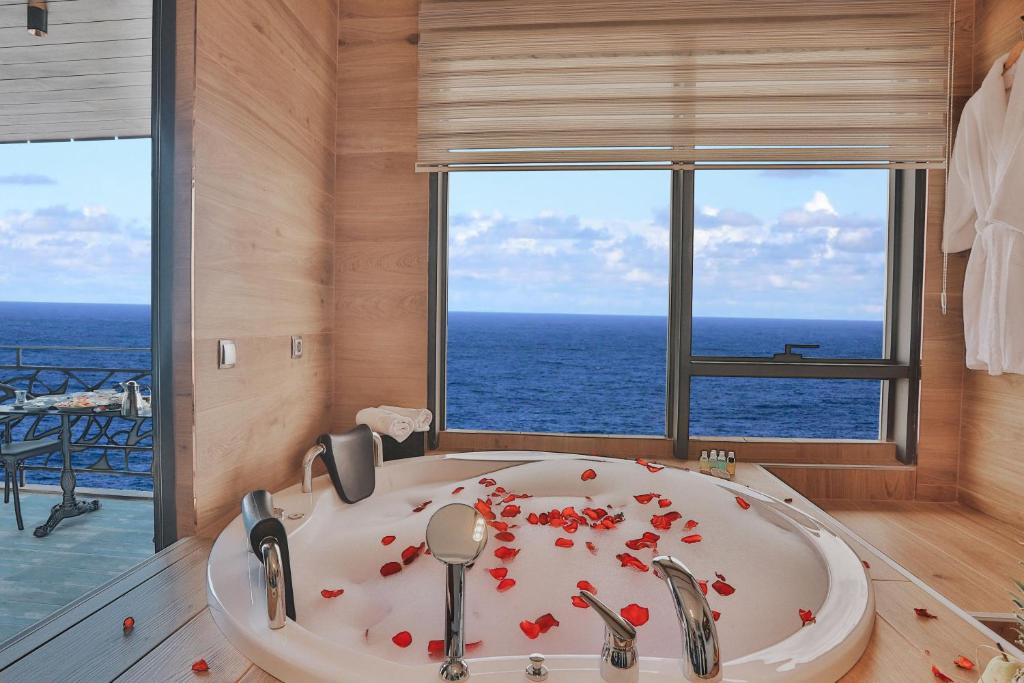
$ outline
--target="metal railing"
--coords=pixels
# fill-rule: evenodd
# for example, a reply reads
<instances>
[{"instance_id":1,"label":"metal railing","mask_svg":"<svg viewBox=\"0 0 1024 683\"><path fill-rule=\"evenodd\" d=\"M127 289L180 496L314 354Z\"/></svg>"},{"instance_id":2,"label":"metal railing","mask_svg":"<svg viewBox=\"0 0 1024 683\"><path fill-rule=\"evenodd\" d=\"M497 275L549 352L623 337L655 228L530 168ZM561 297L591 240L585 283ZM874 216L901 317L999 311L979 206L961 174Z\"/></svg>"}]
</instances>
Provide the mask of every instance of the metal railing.
<instances>
[{"instance_id":1,"label":"metal railing","mask_svg":"<svg viewBox=\"0 0 1024 683\"><path fill-rule=\"evenodd\" d=\"M0 345L0 405L14 402L16 390L25 390L29 399L46 395L68 394L114 388L123 382L134 380L145 387L151 385L150 348L7 345ZM73 464L81 487L151 489L153 473L152 418L123 418L116 414L77 414L70 419ZM27 441L60 436L60 418L46 413L6 416L0 412L0 434L15 441ZM61 466L61 454L55 453L25 462L31 480L41 483L58 483Z\"/></svg>"}]
</instances>

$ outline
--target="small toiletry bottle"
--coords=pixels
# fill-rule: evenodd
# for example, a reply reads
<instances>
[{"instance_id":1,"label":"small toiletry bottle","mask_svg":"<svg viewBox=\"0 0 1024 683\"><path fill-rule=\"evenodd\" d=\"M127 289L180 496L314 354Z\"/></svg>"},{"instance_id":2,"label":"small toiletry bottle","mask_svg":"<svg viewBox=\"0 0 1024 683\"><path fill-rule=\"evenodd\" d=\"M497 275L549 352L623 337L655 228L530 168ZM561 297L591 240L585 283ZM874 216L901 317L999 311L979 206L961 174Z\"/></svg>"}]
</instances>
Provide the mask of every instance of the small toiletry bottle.
<instances>
[{"instance_id":1,"label":"small toiletry bottle","mask_svg":"<svg viewBox=\"0 0 1024 683\"><path fill-rule=\"evenodd\" d=\"M729 451L727 457L726 471L730 479L735 476L736 466L736 457L734 451Z\"/></svg>"},{"instance_id":2,"label":"small toiletry bottle","mask_svg":"<svg viewBox=\"0 0 1024 683\"><path fill-rule=\"evenodd\" d=\"M708 450L702 450L699 462L699 468L701 473L706 474L710 474L711 468L711 464L709 459Z\"/></svg>"},{"instance_id":3,"label":"small toiletry bottle","mask_svg":"<svg viewBox=\"0 0 1024 683\"><path fill-rule=\"evenodd\" d=\"M717 449L713 449L710 451L709 462L709 474L716 475L717 471L718 463L718 453Z\"/></svg>"}]
</instances>

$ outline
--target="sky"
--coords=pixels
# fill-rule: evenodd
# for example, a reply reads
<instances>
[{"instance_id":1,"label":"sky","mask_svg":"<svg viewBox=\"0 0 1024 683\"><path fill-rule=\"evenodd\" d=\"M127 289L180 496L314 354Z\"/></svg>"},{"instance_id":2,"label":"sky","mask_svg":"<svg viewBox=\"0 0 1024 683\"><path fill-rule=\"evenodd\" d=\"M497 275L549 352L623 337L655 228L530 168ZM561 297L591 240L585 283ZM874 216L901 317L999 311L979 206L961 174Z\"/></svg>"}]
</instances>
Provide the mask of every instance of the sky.
<instances>
[{"instance_id":1,"label":"sky","mask_svg":"<svg viewBox=\"0 0 1024 683\"><path fill-rule=\"evenodd\" d=\"M106 141L85 141L21 144L0 144L0 301L149 304L150 300L151 191L150 140L144 139Z\"/></svg>"},{"instance_id":2,"label":"sky","mask_svg":"<svg viewBox=\"0 0 1024 683\"><path fill-rule=\"evenodd\" d=\"M511 172L452 173L449 180L449 310L642 315L666 316L668 307L670 171ZM888 209L888 172L881 170L699 170L695 180L694 316L864 320L882 320L884 308Z\"/></svg>"}]
</instances>

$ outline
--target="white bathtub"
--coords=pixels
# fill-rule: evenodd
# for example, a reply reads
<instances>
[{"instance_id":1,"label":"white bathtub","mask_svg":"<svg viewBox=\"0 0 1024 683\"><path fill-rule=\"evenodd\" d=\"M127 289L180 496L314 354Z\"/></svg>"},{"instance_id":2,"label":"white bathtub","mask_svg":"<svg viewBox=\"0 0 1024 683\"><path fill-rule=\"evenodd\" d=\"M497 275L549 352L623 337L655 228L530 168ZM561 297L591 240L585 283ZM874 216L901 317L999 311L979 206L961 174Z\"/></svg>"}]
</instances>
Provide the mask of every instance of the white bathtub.
<instances>
[{"instance_id":1,"label":"white bathtub","mask_svg":"<svg viewBox=\"0 0 1024 683\"><path fill-rule=\"evenodd\" d=\"M571 605L577 582L585 579L598 588L598 596L616 610L632 602L649 608L650 620L637 629L642 681L680 681L681 635L666 585L653 574L622 566L616 555L627 552L648 564L655 554L672 554L711 584L719 573L736 591L727 597L709 589L708 602L721 616L717 624L726 681L766 683L784 681L820 683L839 679L861 657L870 636L874 612L872 586L858 557L833 533L787 504L744 487L693 472L667 468L654 473L632 461L525 452L492 452L391 462L378 470L375 494L352 506L340 501L326 476L316 480L313 494L303 494L297 485L273 495L288 530L297 618L278 631L268 629L261 565L249 549L240 518L227 527L214 544L208 571L209 601L216 623L236 648L259 666L285 682L436 681L439 659L428 655L428 641L443 638L445 580L442 564L425 554L395 574L384 578L379 568L422 540L432 512L451 501L472 504L495 490L478 482L485 474L509 491L533 495L517 501L522 514L498 519L515 525L513 542L503 543L493 537L467 577L467 641L484 641L467 653L472 680L521 682L529 653L544 653L551 683L596 681L604 626L595 613ZM527 514L566 507L607 507L626 518L613 530L583 528L571 535L558 528L527 523ZM518 625L546 613L553 614L560 624L531 641ZM629 550L623 544L648 530L661 535L657 550ZM506 567L516 586L501 594L487 568ZM666 531L653 529L650 517L674 510L683 516ZM657 492L672 505L640 504L633 495ZM505 563L493 555L501 545L521 549L520 555ZM406 630L413 644L402 649L391 638ZM322 598L321 589L345 589L340 597ZM803 626L800 609L811 611L817 621ZM554 546L559 536L575 541L571 549ZM683 544L681 537L698 532L704 540ZM583 481L581 474L592 467L598 477ZM398 537L388 546L380 540L389 534ZM683 528L689 519L699 522L691 531Z\"/></svg>"}]
</instances>

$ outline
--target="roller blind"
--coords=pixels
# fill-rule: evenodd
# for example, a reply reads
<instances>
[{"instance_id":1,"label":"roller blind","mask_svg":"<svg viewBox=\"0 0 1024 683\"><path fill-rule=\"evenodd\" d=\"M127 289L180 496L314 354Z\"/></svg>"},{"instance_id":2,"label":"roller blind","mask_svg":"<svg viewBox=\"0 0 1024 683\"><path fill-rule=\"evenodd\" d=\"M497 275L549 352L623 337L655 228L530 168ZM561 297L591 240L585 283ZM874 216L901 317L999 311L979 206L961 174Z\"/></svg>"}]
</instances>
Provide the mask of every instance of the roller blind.
<instances>
[{"instance_id":1,"label":"roller blind","mask_svg":"<svg viewBox=\"0 0 1024 683\"><path fill-rule=\"evenodd\" d=\"M873 162L917 165L942 164L946 156L950 70L950 0L420 0L418 169L428 171L541 164L635 166L705 162Z\"/></svg>"}]
</instances>

